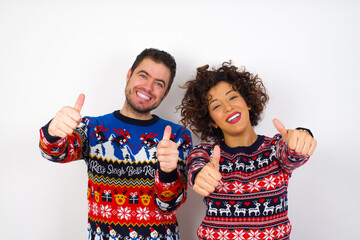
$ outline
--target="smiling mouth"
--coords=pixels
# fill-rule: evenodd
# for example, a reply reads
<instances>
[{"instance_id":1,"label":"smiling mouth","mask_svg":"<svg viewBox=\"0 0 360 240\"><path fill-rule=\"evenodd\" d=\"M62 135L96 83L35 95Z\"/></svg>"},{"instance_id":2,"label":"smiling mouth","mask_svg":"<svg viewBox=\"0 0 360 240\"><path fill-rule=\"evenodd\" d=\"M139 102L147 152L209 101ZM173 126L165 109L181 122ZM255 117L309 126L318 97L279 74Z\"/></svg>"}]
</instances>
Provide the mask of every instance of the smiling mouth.
<instances>
[{"instance_id":1,"label":"smiling mouth","mask_svg":"<svg viewBox=\"0 0 360 240\"><path fill-rule=\"evenodd\" d=\"M150 97L139 92L136 92L137 96L138 96L143 99L146 100L150 100L151 98Z\"/></svg>"},{"instance_id":2,"label":"smiling mouth","mask_svg":"<svg viewBox=\"0 0 360 240\"><path fill-rule=\"evenodd\" d=\"M235 123L239 121L241 116L241 113L236 113L234 114L233 114L227 118L226 122L231 123Z\"/></svg>"}]
</instances>

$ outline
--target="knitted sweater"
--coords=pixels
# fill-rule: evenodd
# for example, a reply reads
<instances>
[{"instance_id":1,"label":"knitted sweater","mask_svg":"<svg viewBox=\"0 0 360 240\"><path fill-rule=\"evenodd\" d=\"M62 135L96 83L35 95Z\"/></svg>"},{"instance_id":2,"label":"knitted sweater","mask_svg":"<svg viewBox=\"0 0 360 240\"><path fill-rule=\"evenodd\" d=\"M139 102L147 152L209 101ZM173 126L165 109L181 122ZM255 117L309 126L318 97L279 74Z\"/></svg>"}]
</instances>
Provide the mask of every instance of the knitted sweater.
<instances>
[{"instance_id":1,"label":"knitted sweater","mask_svg":"<svg viewBox=\"0 0 360 240\"><path fill-rule=\"evenodd\" d=\"M279 133L272 138L259 135L255 143L248 147L229 148L224 142L220 142L221 153L220 162L220 171L222 178L218 186L214 192L204 199L207 208L205 217L197 231L199 239L214 240L214 239L225 240L235 239L239 240L248 239L262 239L266 240L279 239L289 239L291 226L287 216L288 206L287 190L288 182L293 170L306 162L309 157L300 155L289 149ZM214 145L206 144L200 144L191 151L187 163L189 184L193 186L196 174L211 160Z\"/></svg>"},{"instance_id":2,"label":"knitted sweater","mask_svg":"<svg viewBox=\"0 0 360 240\"><path fill-rule=\"evenodd\" d=\"M100 117L84 117L81 123L76 129L73 134L63 139L51 137L48 132L48 124L40 130L40 147L42 155L53 162L65 163L80 159L86 160L88 175L88 189L87 193L88 205L88 239L165 239L170 233L174 238L178 233L178 226L175 211L186 199L185 159L192 146L190 131L178 125L155 116L150 120L145 121L128 118L117 111ZM171 140L178 144L179 156L178 169L170 173L161 172L156 156L156 145L162 138L164 130L168 124L172 127Z\"/></svg>"}]
</instances>

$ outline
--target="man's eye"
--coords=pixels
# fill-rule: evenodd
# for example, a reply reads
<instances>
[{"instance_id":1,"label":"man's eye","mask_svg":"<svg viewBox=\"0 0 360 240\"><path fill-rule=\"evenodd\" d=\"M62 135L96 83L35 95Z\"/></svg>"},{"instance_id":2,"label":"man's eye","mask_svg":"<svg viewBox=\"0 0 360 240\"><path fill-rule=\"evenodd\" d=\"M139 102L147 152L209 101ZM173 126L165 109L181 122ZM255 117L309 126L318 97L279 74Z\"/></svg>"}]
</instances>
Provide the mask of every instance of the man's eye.
<instances>
[{"instance_id":1,"label":"man's eye","mask_svg":"<svg viewBox=\"0 0 360 240\"><path fill-rule=\"evenodd\" d=\"M160 87L163 88L164 86L164 84L160 82L156 82L155 84Z\"/></svg>"},{"instance_id":2,"label":"man's eye","mask_svg":"<svg viewBox=\"0 0 360 240\"><path fill-rule=\"evenodd\" d=\"M145 76L147 75L142 74L139 76L144 79L148 78Z\"/></svg>"}]
</instances>

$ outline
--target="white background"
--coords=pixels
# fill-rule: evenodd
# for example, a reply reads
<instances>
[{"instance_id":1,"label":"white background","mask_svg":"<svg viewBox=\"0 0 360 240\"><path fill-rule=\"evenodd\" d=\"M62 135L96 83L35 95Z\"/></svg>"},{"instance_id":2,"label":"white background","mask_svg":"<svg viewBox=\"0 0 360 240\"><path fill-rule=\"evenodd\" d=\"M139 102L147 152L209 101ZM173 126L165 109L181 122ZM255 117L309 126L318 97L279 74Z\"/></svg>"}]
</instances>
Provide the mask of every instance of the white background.
<instances>
[{"instance_id":1,"label":"white background","mask_svg":"<svg viewBox=\"0 0 360 240\"><path fill-rule=\"evenodd\" d=\"M39 128L48 122L62 106L74 104L79 93L83 92L87 97L82 111L83 115L102 115L121 108L124 98L125 76L135 58L144 48L153 47L168 51L177 59L178 71L171 92L156 113L162 117L178 122L180 118L174 107L179 104L184 91L177 87L194 76L196 68L208 63L212 66L231 59L238 66L244 65L248 71L259 74L269 92L270 101L264 113L262 123L255 129L257 133L272 136L277 132L272 123L273 118L278 118L289 128L300 126L311 128L318 142L318 147L309 162L294 173L289 186L289 215L293 225L292 240L315 239L358 239L360 219L359 161L357 141L359 137L360 43L360 2L353 0L325 1L239 1L214 1L210 0L184 1L89 0L55 1L32 1L0 0L0 124L1 128L0 149L0 239L53 239L86 239L87 211L86 191L87 187L86 164L82 161L61 165L50 162L42 158L38 148ZM196 230L205 214L202 199L189 189L187 202L178 212L182 240L196 240Z\"/></svg>"}]
</instances>

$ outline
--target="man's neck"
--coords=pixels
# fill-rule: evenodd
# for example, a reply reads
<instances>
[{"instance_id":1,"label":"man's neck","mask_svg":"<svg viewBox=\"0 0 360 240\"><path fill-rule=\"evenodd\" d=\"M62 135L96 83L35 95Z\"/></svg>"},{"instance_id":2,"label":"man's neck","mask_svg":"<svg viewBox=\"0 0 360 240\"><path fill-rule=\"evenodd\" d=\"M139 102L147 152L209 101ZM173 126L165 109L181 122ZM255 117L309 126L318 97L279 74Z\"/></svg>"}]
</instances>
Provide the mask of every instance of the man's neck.
<instances>
[{"instance_id":1,"label":"man's neck","mask_svg":"<svg viewBox=\"0 0 360 240\"><path fill-rule=\"evenodd\" d=\"M140 120L148 120L152 119L152 116L150 112L146 113L140 113L133 110L124 106L120 111L121 114L129 118Z\"/></svg>"}]
</instances>

